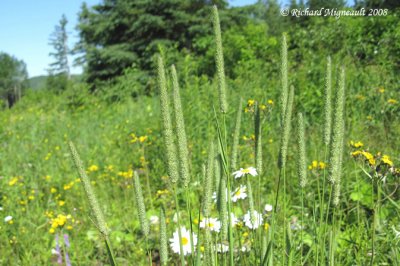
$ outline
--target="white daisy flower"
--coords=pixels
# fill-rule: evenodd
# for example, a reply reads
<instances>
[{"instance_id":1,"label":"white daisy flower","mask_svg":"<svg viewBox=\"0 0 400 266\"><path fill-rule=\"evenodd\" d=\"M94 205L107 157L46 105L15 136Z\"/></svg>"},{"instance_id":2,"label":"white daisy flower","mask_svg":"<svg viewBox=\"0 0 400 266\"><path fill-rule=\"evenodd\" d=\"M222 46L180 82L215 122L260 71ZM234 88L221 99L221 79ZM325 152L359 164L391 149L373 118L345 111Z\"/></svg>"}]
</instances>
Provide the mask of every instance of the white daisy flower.
<instances>
[{"instance_id":1,"label":"white daisy flower","mask_svg":"<svg viewBox=\"0 0 400 266\"><path fill-rule=\"evenodd\" d=\"M193 251L192 250L191 241L192 241L194 246L193 248L194 250L197 244L197 236L194 232L192 235L193 239L191 240L191 239L190 231L185 228L186 227L182 227L180 228L181 236L181 240L180 242L178 229L173 233L173 238L169 239L171 248L174 253L180 254L180 243L182 244L183 254L185 256Z\"/></svg>"},{"instance_id":2,"label":"white daisy flower","mask_svg":"<svg viewBox=\"0 0 400 266\"><path fill-rule=\"evenodd\" d=\"M251 248L248 244L244 244L241 248L241 252L248 252L252 249Z\"/></svg>"},{"instance_id":3,"label":"white daisy flower","mask_svg":"<svg viewBox=\"0 0 400 266\"><path fill-rule=\"evenodd\" d=\"M257 176L258 174L256 168L252 167L250 167L243 169L244 168L240 168L240 170L234 172L233 174L236 179L246 175L246 174L250 174L252 176Z\"/></svg>"},{"instance_id":4,"label":"white daisy flower","mask_svg":"<svg viewBox=\"0 0 400 266\"><path fill-rule=\"evenodd\" d=\"M250 210L244 215L243 221L244 221L246 226L251 229L256 229L262 224L263 220L262 214L254 210L253 215L251 215Z\"/></svg>"},{"instance_id":5,"label":"white daisy flower","mask_svg":"<svg viewBox=\"0 0 400 266\"><path fill-rule=\"evenodd\" d=\"M221 222L216 218L203 218L201 222L200 223L200 228L204 228L209 230L212 231L219 232L221 227Z\"/></svg>"},{"instance_id":6,"label":"white daisy flower","mask_svg":"<svg viewBox=\"0 0 400 266\"><path fill-rule=\"evenodd\" d=\"M218 253L225 253L229 251L229 246L225 244L219 243L216 245L216 249Z\"/></svg>"},{"instance_id":7,"label":"white daisy flower","mask_svg":"<svg viewBox=\"0 0 400 266\"><path fill-rule=\"evenodd\" d=\"M236 217L234 213L231 213L231 227L234 227L238 222L239 221L237 217Z\"/></svg>"},{"instance_id":8,"label":"white daisy flower","mask_svg":"<svg viewBox=\"0 0 400 266\"><path fill-rule=\"evenodd\" d=\"M270 204L266 204L264 208L264 211L267 212L271 212L273 210L273 206Z\"/></svg>"},{"instance_id":9,"label":"white daisy flower","mask_svg":"<svg viewBox=\"0 0 400 266\"><path fill-rule=\"evenodd\" d=\"M12 216L6 216L4 220L5 223L6 221L6 223L11 221L13 218Z\"/></svg>"},{"instance_id":10,"label":"white daisy flower","mask_svg":"<svg viewBox=\"0 0 400 266\"><path fill-rule=\"evenodd\" d=\"M159 223L159 217L155 215L151 215L153 216L150 216L149 221L150 219L150 224L154 225Z\"/></svg>"},{"instance_id":11,"label":"white daisy flower","mask_svg":"<svg viewBox=\"0 0 400 266\"><path fill-rule=\"evenodd\" d=\"M0 211L3 211L3 207L0 206Z\"/></svg>"},{"instance_id":12,"label":"white daisy flower","mask_svg":"<svg viewBox=\"0 0 400 266\"><path fill-rule=\"evenodd\" d=\"M240 199L245 199L247 197L246 190L247 192L247 187L244 185L240 185L240 187L236 188L234 192L232 192L231 197L233 202L235 202L239 200Z\"/></svg>"}]
</instances>

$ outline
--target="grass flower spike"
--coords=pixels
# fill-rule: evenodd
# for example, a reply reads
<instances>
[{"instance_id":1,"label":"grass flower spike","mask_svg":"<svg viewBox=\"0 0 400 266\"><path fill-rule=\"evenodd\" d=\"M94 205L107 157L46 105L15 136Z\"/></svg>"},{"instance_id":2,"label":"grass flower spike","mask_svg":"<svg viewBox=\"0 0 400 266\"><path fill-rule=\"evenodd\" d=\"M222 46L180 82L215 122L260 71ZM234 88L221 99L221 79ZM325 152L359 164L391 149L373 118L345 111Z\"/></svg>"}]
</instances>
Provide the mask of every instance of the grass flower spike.
<instances>
[{"instance_id":1,"label":"grass flower spike","mask_svg":"<svg viewBox=\"0 0 400 266\"><path fill-rule=\"evenodd\" d=\"M232 175L234 175L235 179L240 178L248 174L252 176L257 176L258 174L256 168L252 167L250 167L243 169L244 168L240 168L240 170L234 172Z\"/></svg>"}]
</instances>

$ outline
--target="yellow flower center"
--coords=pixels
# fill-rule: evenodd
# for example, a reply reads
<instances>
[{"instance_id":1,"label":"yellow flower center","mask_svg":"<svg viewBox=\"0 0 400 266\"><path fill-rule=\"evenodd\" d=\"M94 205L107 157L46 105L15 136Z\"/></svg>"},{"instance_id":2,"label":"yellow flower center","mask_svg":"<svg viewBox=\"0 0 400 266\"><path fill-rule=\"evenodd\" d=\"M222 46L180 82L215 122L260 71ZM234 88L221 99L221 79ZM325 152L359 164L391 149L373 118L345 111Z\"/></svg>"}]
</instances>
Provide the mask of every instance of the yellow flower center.
<instances>
[{"instance_id":1,"label":"yellow flower center","mask_svg":"<svg viewBox=\"0 0 400 266\"><path fill-rule=\"evenodd\" d=\"M210 222L211 223L209 223L206 225L210 228L213 228L214 226L214 224Z\"/></svg>"},{"instance_id":2,"label":"yellow flower center","mask_svg":"<svg viewBox=\"0 0 400 266\"><path fill-rule=\"evenodd\" d=\"M238 191L234 194L237 196L239 196L241 194L241 190L239 188Z\"/></svg>"},{"instance_id":3,"label":"yellow flower center","mask_svg":"<svg viewBox=\"0 0 400 266\"><path fill-rule=\"evenodd\" d=\"M189 241L186 237L182 237L181 239L182 245L186 245L190 242Z\"/></svg>"},{"instance_id":4,"label":"yellow flower center","mask_svg":"<svg viewBox=\"0 0 400 266\"><path fill-rule=\"evenodd\" d=\"M246 174L250 173L250 171L247 167L246 169L244 169L243 168L242 173Z\"/></svg>"}]
</instances>

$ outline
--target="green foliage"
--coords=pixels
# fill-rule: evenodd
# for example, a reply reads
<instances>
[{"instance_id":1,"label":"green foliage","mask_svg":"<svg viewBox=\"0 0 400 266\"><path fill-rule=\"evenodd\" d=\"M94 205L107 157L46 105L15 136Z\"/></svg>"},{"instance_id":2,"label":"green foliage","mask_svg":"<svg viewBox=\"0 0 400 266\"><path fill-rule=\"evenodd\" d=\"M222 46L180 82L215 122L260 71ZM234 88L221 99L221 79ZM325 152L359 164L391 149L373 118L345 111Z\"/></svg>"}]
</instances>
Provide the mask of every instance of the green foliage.
<instances>
[{"instance_id":1,"label":"green foliage","mask_svg":"<svg viewBox=\"0 0 400 266\"><path fill-rule=\"evenodd\" d=\"M198 14L204 11L212 2L195 0L189 1L166 0L160 1L135 1L121 0L119 1L105 1L90 8L83 4L80 15L78 28L80 32L80 41L75 49L76 52L85 52L84 58L79 60L86 63L87 82L105 81L122 74L124 69L136 63L139 68L145 70L149 70L153 67L152 55L158 51L158 46L173 47L176 43L179 50L184 48L190 49L192 45L192 39L198 34L207 31L205 23L207 18ZM225 1L212 1L215 5L226 6ZM205 26L199 28L200 24Z\"/></svg>"},{"instance_id":2,"label":"green foliage","mask_svg":"<svg viewBox=\"0 0 400 266\"><path fill-rule=\"evenodd\" d=\"M27 82L28 74L26 69L26 65L23 61L16 58L6 53L0 52L0 97L5 101L5 105L11 108L21 97L23 89L27 88Z\"/></svg>"},{"instance_id":3,"label":"green foliage","mask_svg":"<svg viewBox=\"0 0 400 266\"><path fill-rule=\"evenodd\" d=\"M337 9L342 8L345 6L346 2L343 0L308 0L307 3L308 7L313 10L318 10L322 8L328 9L339 8Z\"/></svg>"},{"instance_id":4,"label":"green foliage","mask_svg":"<svg viewBox=\"0 0 400 266\"><path fill-rule=\"evenodd\" d=\"M68 58L69 53L70 53L67 42L68 40L68 34L66 28L68 21L65 15L63 15L58 25L55 26L55 29L51 36L49 41L49 45L53 47L54 51L49 54L50 56L54 57L54 62L50 64L48 71L49 75L46 81L46 86L49 90L53 90L57 92L66 90L69 85L70 73Z\"/></svg>"},{"instance_id":5,"label":"green foliage","mask_svg":"<svg viewBox=\"0 0 400 266\"><path fill-rule=\"evenodd\" d=\"M51 35L49 41L49 45L51 45L55 51L50 53L50 56L54 57L55 61L50 64L49 73L56 75L62 73L69 77L69 65L68 61L69 49L67 44L68 40L68 33L66 28L68 21L65 15L63 14L58 26L57 24L54 31Z\"/></svg>"}]
</instances>

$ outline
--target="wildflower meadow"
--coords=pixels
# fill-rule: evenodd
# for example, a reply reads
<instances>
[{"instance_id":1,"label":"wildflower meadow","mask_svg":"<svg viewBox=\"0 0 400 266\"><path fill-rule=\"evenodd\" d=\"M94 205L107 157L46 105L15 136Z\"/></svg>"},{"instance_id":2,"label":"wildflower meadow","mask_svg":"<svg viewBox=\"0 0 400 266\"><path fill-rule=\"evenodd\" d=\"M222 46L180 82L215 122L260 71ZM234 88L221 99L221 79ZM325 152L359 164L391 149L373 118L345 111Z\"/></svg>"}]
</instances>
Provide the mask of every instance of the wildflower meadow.
<instances>
[{"instance_id":1,"label":"wildflower meadow","mask_svg":"<svg viewBox=\"0 0 400 266\"><path fill-rule=\"evenodd\" d=\"M357 61L344 54L338 54L334 44L326 45L324 52L293 40L304 40L302 31L286 31L268 40L272 58L262 58L249 54L235 62L235 70L229 67L237 53L251 50L230 49L229 45L239 42L234 35L224 35L224 13L215 6L210 6L207 15L210 38L201 40L210 52L203 56L211 61L212 75L197 75L201 65L189 52L179 57L160 44L157 52L148 56L152 63L147 85L148 93L129 92L139 85L121 79L106 92L88 88L84 82L77 82L61 93L51 93L46 90L30 90L11 108L0 111L0 255L0 265L400 265L400 169L399 146L400 85L398 71L391 74L371 64L357 67ZM313 40L318 47L325 45L322 38ZM262 69L264 64L271 66L272 71ZM329 25L343 22L333 19ZM232 70L240 72L232 79ZM397 15L392 20L399 24Z\"/></svg>"}]
</instances>

